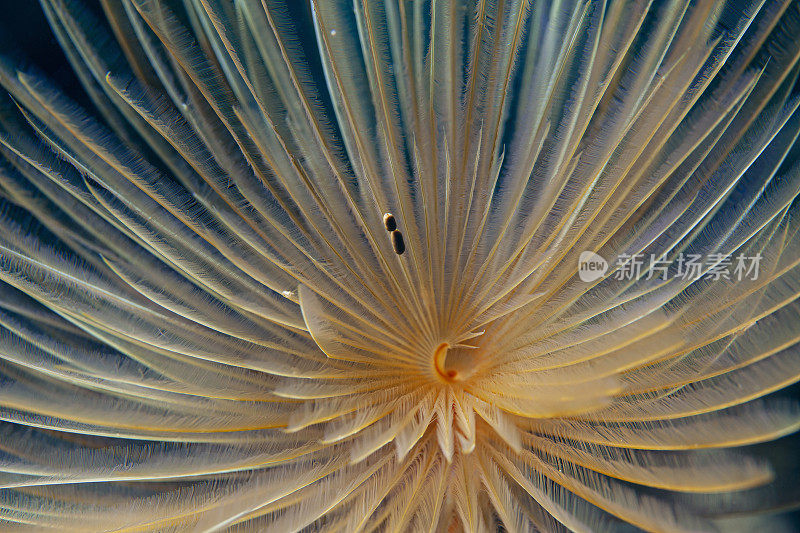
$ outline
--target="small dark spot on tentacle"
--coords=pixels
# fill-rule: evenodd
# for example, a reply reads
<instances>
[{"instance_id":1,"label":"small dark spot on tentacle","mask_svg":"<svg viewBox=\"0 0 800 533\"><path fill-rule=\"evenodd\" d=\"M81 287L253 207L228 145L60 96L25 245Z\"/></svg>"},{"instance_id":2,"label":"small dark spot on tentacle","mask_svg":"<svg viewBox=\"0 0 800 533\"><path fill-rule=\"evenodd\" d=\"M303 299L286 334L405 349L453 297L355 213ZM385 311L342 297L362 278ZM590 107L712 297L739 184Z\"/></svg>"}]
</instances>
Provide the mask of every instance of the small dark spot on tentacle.
<instances>
[{"instance_id":1,"label":"small dark spot on tentacle","mask_svg":"<svg viewBox=\"0 0 800 533\"><path fill-rule=\"evenodd\" d=\"M391 239L394 250L398 255L402 255L405 250L405 246L402 234L399 230L395 230L391 232Z\"/></svg>"},{"instance_id":2,"label":"small dark spot on tentacle","mask_svg":"<svg viewBox=\"0 0 800 533\"><path fill-rule=\"evenodd\" d=\"M387 212L383 216L383 222L385 227L387 231L393 231L397 229L397 224L395 218L393 214Z\"/></svg>"}]
</instances>

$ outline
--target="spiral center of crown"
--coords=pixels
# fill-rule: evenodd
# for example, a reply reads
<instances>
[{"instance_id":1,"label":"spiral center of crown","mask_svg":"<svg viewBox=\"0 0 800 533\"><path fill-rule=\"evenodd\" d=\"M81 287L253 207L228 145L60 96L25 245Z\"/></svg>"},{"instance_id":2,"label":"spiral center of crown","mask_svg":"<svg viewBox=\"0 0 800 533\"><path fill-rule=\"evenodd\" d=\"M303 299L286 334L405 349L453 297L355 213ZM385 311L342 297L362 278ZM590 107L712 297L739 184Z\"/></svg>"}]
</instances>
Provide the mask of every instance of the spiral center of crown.
<instances>
[{"instance_id":1,"label":"spiral center of crown","mask_svg":"<svg viewBox=\"0 0 800 533\"><path fill-rule=\"evenodd\" d=\"M448 342L441 342L434 351L433 363L437 376L443 381L449 383L461 382L466 378L468 373L463 366L463 360L458 355Z\"/></svg>"}]
</instances>

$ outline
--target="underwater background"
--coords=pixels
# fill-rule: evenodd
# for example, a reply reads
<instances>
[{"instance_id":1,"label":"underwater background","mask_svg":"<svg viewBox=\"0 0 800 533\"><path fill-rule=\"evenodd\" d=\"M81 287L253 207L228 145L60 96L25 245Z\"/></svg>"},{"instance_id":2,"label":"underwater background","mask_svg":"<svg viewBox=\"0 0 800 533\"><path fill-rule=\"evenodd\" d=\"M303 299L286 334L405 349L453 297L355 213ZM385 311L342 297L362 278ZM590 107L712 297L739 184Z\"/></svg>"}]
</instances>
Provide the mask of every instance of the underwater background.
<instances>
[{"instance_id":1,"label":"underwater background","mask_svg":"<svg viewBox=\"0 0 800 533\"><path fill-rule=\"evenodd\" d=\"M97 116L92 102L87 96L48 25L40 7L37 2L0 0L3 14L0 18L0 53L17 61L28 62L43 72L70 98L89 111L89 115ZM800 530L800 486L797 479L800 474L800 435L793 433L773 441L741 447L740 451L765 459L772 465L776 478L768 490L771 496L767 498L760 493L759 497L771 502L772 510L781 514L781 525L786 531ZM35 223L25 220L25 213L0 197L0 210L5 216L18 217L24 226L28 222L35 232L39 227ZM770 394L769 399L785 399L789 401L800 401L800 385L795 384ZM307 24L303 38L310 49L317 47L311 24ZM293 5L297 16L310 17L309 4L297 2ZM85 2L102 20L102 10L96 2ZM312 65L311 71L313 76L322 76L322 65ZM635 527L618 524L619 531L638 531ZM793 97L800 94L800 83L791 90ZM742 531L748 531L747 522L742 522ZM791 153L796 157L798 149L794 148ZM48 236L46 231L42 229L42 235ZM644 494L648 489L639 488ZM512 136L514 131L506 134Z\"/></svg>"}]
</instances>

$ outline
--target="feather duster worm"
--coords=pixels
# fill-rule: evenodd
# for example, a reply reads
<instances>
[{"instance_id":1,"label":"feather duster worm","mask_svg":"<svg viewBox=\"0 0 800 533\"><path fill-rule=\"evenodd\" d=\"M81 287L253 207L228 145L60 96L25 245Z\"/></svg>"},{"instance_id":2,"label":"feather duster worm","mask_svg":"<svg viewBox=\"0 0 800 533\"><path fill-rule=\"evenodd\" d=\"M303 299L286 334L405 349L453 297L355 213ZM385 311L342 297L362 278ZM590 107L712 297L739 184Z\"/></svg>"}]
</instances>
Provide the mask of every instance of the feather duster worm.
<instances>
[{"instance_id":1,"label":"feather duster worm","mask_svg":"<svg viewBox=\"0 0 800 533\"><path fill-rule=\"evenodd\" d=\"M0 193L0 529L7 531L633 531L705 531L776 526L769 515L730 519L769 506L773 469L735 449L788 435L800 427L799 405L775 394L800 377L800 246L797 77L800 70L800 6L795 2L444 0L267 0L101 1L102 10L89 9L79 0L42 0L42 7L86 94L77 105L34 69L6 57L0 64Z\"/></svg>"}]
</instances>

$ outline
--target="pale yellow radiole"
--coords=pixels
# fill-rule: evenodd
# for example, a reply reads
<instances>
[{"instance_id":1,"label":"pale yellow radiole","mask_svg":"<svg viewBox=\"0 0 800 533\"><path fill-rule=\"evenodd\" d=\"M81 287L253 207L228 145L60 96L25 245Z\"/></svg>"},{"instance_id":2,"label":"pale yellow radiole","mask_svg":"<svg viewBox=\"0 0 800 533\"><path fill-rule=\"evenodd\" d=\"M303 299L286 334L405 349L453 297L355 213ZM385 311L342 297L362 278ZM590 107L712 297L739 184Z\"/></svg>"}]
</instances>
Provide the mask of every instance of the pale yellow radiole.
<instances>
[{"instance_id":1,"label":"pale yellow radiole","mask_svg":"<svg viewBox=\"0 0 800 533\"><path fill-rule=\"evenodd\" d=\"M800 212L800 114L796 83L800 71L799 2L508 0L103 0L93 10L81 0L42 0L42 7L76 75L84 98L76 104L34 67L12 56L0 60L0 397L0 531L28 531L623 532L792 531L786 516L797 459L776 467L741 447L790 437L800 426L800 408L784 390L800 378ZM592 280L580 274L583 252L593 252ZM699 270L686 274L690 257L700 258Z\"/></svg>"}]
</instances>

